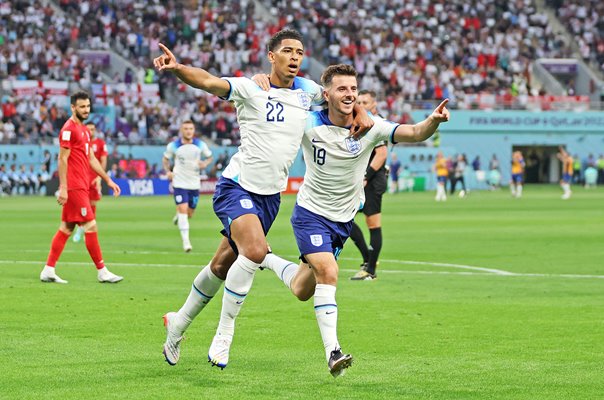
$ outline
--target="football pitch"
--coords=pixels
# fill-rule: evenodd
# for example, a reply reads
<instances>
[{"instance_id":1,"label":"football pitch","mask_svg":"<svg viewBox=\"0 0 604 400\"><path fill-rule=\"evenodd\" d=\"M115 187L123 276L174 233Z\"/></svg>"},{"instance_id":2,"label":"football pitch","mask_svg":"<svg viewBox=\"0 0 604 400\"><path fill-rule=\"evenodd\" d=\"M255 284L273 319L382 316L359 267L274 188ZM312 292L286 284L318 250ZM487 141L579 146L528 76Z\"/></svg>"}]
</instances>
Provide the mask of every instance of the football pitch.
<instances>
[{"instance_id":1,"label":"football pitch","mask_svg":"<svg viewBox=\"0 0 604 400\"><path fill-rule=\"evenodd\" d=\"M222 292L206 307L188 330L178 366L170 367L161 354L165 333L161 318L165 312L178 309L188 294L193 278L211 257L219 241L220 223L211 210L211 197L203 197L191 226L192 254L183 253L177 228L171 222L175 210L171 197L104 198L98 206L99 236L105 261L112 271L126 278L117 285L99 284L84 244L68 243L56 268L69 285L41 284L39 277L61 214L54 198L24 197L0 198L0 359L2 365L0 399L482 399L595 399L604 397L604 190L574 189L573 198L563 202L558 186L526 186L523 199L512 199L507 191L471 193L466 199L452 197L445 203L434 202L432 193L385 195L383 209L384 242L377 281L349 281L360 264L359 254L350 240L341 255L337 297L339 309L338 331L343 350L356 357L353 365L342 378L329 375L312 303L296 301L271 271L259 271L238 321L227 369L210 368L206 355L218 322ZM274 252L295 261L297 252L289 220L295 197L284 196L280 214L268 237Z\"/></svg>"}]
</instances>

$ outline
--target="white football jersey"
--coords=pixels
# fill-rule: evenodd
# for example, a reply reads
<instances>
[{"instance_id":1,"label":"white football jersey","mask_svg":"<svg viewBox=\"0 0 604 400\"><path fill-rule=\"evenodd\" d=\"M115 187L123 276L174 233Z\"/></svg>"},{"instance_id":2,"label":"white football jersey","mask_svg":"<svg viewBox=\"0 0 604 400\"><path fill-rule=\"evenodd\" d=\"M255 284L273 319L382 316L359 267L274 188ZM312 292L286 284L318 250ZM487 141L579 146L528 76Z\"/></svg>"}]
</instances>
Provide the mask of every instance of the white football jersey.
<instances>
[{"instance_id":1,"label":"white football jersey","mask_svg":"<svg viewBox=\"0 0 604 400\"><path fill-rule=\"evenodd\" d=\"M351 139L349 128L336 126L331 123L328 117L328 110L310 112L302 142L302 146L306 167L304 180L297 197L297 203L304 208L335 222L347 222L353 219L358 210L362 207L365 199L363 184L363 180L370 156L376 144L385 140L393 141L393 134L398 124L370 115L374 122L374 126L365 136L358 140Z\"/></svg>"},{"instance_id":2,"label":"white football jersey","mask_svg":"<svg viewBox=\"0 0 604 400\"><path fill-rule=\"evenodd\" d=\"M202 158L206 159L213 155L206 143L199 139L194 138L192 143L188 144L183 144L180 138L168 144L164 156L170 160L174 159L173 178L173 187L182 189L195 190L200 190L200 171L199 162Z\"/></svg>"},{"instance_id":3,"label":"white football jersey","mask_svg":"<svg viewBox=\"0 0 604 400\"><path fill-rule=\"evenodd\" d=\"M322 90L321 86L307 79L296 77L291 88L282 88L272 87L268 92L263 90L248 78L223 78L230 83L231 89L226 99L234 102L237 110L237 117L240 128L241 143L236 154L234 154L222 175L237 182L245 189L253 193L264 195L273 195L286 189L289 169L298 152L311 106L323 103Z\"/></svg>"}]
</instances>

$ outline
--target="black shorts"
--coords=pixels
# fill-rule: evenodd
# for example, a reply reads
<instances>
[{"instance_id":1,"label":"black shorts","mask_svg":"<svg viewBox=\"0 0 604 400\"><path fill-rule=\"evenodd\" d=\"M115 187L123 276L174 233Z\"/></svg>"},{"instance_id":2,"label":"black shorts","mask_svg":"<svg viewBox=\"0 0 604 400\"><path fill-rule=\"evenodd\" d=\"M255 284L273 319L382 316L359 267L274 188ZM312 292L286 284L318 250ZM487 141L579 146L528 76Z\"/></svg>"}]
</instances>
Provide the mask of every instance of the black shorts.
<instances>
[{"instance_id":1,"label":"black shorts","mask_svg":"<svg viewBox=\"0 0 604 400\"><path fill-rule=\"evenodd\" d=\"M365 191L365 203L361 212L368 216L369 216L381 213L382 197L386 191L387 185L387 177L385 173L381 171L378 171L364 189Z\"/></svg>"}]
</instances>

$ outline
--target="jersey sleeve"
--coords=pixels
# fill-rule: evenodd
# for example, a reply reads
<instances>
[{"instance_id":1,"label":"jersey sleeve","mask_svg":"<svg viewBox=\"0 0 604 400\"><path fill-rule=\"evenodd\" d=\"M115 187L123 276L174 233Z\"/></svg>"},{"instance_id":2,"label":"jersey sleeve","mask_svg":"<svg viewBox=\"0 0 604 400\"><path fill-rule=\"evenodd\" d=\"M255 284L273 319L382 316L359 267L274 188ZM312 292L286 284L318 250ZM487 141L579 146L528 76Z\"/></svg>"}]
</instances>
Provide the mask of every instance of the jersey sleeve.
<instances>
[{"instance_id":1,"label":"jersey sleeve","mask_svg":"<svg viewBox=\"0 0 604 400\"><path fill-rule=\"evenodd\" d=\"M201 141L199 145L200 146L201 154L205 159L210 158L212 155L212 153L209 147L205 142Z\"/></svg>"},{"instance_id":2,"label":"jersey sleeve","mask_svg":"<svg viewBox=\"0 0 604 400\"><path fill-rule=\"evenodd\" d=\"M167 146L163 156L169 160L172 160L174 157L175 151L175 147L174 142L172 142L167 145Z\"/></svg>"},{"instance_id":3,"label":"jersey sleeve","mask_svg":"<svg viewBox=\"0 0 604 400\"><path fill-rule=\"evenodd\" d=\"M323 105L325 102L325 100L323 96L323 87L317 84L313 81L310 81L310 84L311 90L309 93L312 97L312 105L315 106Z\"/></svg>"},{"instance_id":4,"label":"jersey sleeve","mask_svg":"<svg viewBox=\"0 0 604 400\"><path fill-rule=\"evenodd\" d=\"M262 90L258 85L248 78L242 77L223 77L222 79L226 80L229 83L230 87L229 93L222 99L230 101L243 101L250 98L255 93Z\"/></svg>"},{"instance_id":5,"label":"jersey sleeve","mask_svg":"<svg viewBox=\"0 0 604 400\"><path fill-rule=\"evenodd\" d=\"M66 127L64 126L61 130L59 134L59 141L60 147L72 149L72 136L73 135L75 140L75 135L73 131L72 133L71 127Z\"/></svg>"},{"instance_id":6,"label":"jersey sleeve","mask_svg":"<svg viewBox=\"0 0 604 400\"><path fill-rule=\"evenodd\" d=\"M370 140L374 143L375 147L379 147L381 145L385 145L387 141L394 144L398 143L394 141L394 132L400 124L371 115L369 116L374 120L374 125L370 132L371 134Z\"/></svg>"}]
</instances>

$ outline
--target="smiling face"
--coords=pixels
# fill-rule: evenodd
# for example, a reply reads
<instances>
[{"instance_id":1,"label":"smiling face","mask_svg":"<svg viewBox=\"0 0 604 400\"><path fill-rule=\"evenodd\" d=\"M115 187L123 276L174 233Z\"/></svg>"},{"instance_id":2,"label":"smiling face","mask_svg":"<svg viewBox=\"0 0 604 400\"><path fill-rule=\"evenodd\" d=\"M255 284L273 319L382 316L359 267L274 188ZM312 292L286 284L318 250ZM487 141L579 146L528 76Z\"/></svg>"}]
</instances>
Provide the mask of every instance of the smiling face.
<instances>
[{"instance_id":1,"label":"smiling face","mask_svg":"<svg viewBox=\"0 0 604 400\"><path fill-rule=\"evenodd\" d=\"M299 72L302 61L304 57L304 48L301 41L293 39L283 39L278 47L275 51L269 51L268 58L272 65L271 77L271 81L278 86L287 86L291 85L291 82Z\"/></svg>"},{"instance_id":2,"label":"smiling face","mask_svg":"<svg viewBox=\"0 0 604 400\"><path fill-rule=\"evenodd\" d=\"M357 81L356 77L345 75L334 75L330 84L325 89L324 95L329 105L329 111L335 115L342 116L348 116L352 117L353 109L358 97Z\"/></svg>"}]
</instances>

